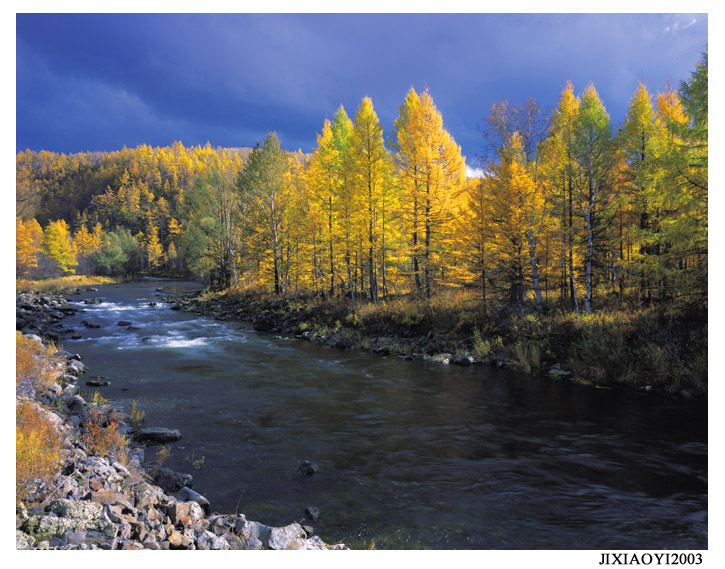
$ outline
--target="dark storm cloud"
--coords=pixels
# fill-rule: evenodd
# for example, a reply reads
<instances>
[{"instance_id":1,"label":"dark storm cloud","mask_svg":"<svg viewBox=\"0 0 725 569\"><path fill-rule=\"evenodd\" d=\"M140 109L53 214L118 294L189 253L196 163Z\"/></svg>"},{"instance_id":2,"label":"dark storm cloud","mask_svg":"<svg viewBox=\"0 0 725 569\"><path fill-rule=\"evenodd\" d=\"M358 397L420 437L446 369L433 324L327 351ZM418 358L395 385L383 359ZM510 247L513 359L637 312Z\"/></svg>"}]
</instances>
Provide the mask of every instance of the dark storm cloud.
<instances>
[{"instance_id":1,"label":"dark storm cloud","mask_svg":"<svg viewBox=\"0 0 725 569\"><path fill-rule=\"evenodd\" d=\"M352 118L362 96L370 96L388 135L408 88L430 89L447 126L473 164L480 149L479 125L494 101L506 99L517 105L532 95L544 106L553 108L568 77L579 92L592 81L616 123L624 118L629 98L642 78L653 93L668 79L676 85L693 70L707 43L706 15L429 14L393 15L242 15L27 14L17 16L17 149L45 149L66 152L131 147L141 143L164 146L178 139L188 145L251 146L270 130L277 130L285 148L311 150L325 117L331 117L341 103Z\"/></svg>"}]
</instances>

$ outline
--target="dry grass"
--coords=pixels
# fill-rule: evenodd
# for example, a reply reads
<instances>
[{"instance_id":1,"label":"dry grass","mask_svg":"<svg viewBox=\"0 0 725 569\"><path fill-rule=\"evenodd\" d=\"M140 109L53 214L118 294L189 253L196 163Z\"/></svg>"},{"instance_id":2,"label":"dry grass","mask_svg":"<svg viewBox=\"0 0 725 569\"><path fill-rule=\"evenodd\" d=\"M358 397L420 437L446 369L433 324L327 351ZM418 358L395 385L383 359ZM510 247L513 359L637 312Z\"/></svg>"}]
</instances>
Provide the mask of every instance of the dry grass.
<instances>
[{"instance_id":1,"label":"dry grass","mask_svg":"<svg viewBox=\"0 0 725 569\"><path fill-rule=\"evenodd\" d=\"M51 483L57 474L62 462L61 448L62 440L53 423L46 417L46 413L28 400L16 401L16 500L22 500L26 498L33 482L41 479L47 486Z\"/></svg>"},{"instance_id":2,"label":"dry grass","mask_svg":"<svg viewBox=\"0 0 725 569\"><path fill-rule=\"evenodd\" d=\"M23 336L20 332L16 332L16 386L25 382L31 382L38 389L42 390L52 385L60 374L57 367L52 360L53 355L58 351L54 344L43 346L33 340Z\"/></svg>"},{"instance_id":3,"label":"dry grass","mask_svg":"<svg viewBox=\"0 0 725 569\"><path fill-rule=\"evenodd\" d=\"M74 289L81 286L93 286L118 282L118 280L107 277L84 275L72 275L63 277L51 279L36 280L16 279L16 291L18 292L31 290L46 293L59 292L65 290Z\"/></svg>"}]
</instances>

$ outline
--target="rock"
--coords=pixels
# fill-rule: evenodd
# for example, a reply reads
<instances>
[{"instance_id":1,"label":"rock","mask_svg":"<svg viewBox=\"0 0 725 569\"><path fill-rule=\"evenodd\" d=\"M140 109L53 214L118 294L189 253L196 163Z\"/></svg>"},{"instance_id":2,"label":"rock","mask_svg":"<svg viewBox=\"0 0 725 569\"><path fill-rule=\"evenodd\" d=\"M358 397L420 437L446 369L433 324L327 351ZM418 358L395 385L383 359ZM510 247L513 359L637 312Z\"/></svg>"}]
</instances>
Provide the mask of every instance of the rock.
<instances>
[{"instance_id":1,"label":"rock","mask_svg":"<svg viewBox=\"0 0 725 569\"><path fill-rule=\"evenodd\" d=\"M556 377L565 377L571 375L571 372L562 369L560 364L556 363L550 368L548 372L547 372L549 376Z\"/></svg>"},{"instance_id":2,"label":"rock","mask_svg":"<svg viewBox=\"0 0 725 569\"><path fill-rule=\"evenodd\" d=\"M101 299L97 298L93 298L89 299L84 300L84 304L91 305L96 305L101 303L102 302Z\"/></svg>"},{"instance_id":3,"label":"rock","mask_svg":"<svg viewBox=\"0 0 725 569\"><path fill-rule=\"evenodd\" d=\"M319 518L320 514L319 510L317 507L313 506L309 506L305 508L305 513L308 518L314 521L315 521Z\"/></svg>"},{"instance_id":4,"label":"rock","mask_svg":"<svg viewBox=\"0 0 725 569\"><path fill-rule=\"evenodd\" d=\"M113 549L117 541L115 535L111 536L102 531L92 530L69 530L64 533L63 537L69 545L94 545L101 549L108 550Z\"/></svg>"},{"instance_id":5,"label":"rock","mask_svg":"<svg viewBox=\"0 0 725 569\"><path fill-rule=\"evenodd\" d=\"M450 363L452 356L450 353L441 353L431 356L428 360L435 363L447 364L446 365Z\"/></svg>"},{"instance_id":6,"label":"rock","mask_svg":"<svg viewBox=\"0 0 725 569\"><path fill-rule=\"evenodd\" d=\"M74 395L67 400L65 405L68 412L72 415L84 415L86 411L86 405L84 399L78 395Z\"/></svg>"},{"instance_id":7,"label":"rock","mask_svg":"<svg viewBox=\"0 0 725 569\"><path fill-rule=\"evenodd\" d=\"M230 549L229 543L223 538L217 536L208 530L203 530L196 540L196 545L199 550L226 550Z\"/></svg>"},{"instance_id":8,"label":"rock","mask_svg":"<svg viewBox=\"0 0 725 569\"><path fill-rule=\"evenodd\" d=\"M142 483L134 486L135 504L135 508L142 510L159 504L166 498L160 488L146 483Z\"/></svg>"},{"instance_id":9,"label":"rock","mask_svg":"<svg viewBox=\"0 0 725 569\"><path fill-rule=\"evenodd\" d=\"M101 327L99 324L92 323L85 320L81 321L81 324L87 328L92 329L97 329Z\"/></svg>"},{"instance_id":10,"label":"rock","mask_svg":"<svg viewBox=\"0 0 725 569\"><path fill-rule=\"evenodd\" d=\"M171 495L182 502L187 502L191 501L195 502L201 506L206 515L211 514L211 509L210 502L205 497L193 490L185 486L177 492Z\"/></svg>"},{"instance_id":11,"label":"rock","mask_svg":"<svg viewBox=\"0 0 725 569\"><path fill-rule=\"evenodd\" d=\"M454 361L455 365L465 366L469 366L473 365L474 361L473 357L469 355L464 355Z\"/></svg>"},{"instance_id":12,"label":"rock","mask_svg":"<svg viewBox=\"0 0 725 569\"><path fill-rule=\"evenodd\" d=\"M176 472L167 468L162 467L159 470L154 480L157 485L165 492L176 492L180 490L185 486L191 488L193 481L193 477L189 474Z\"/></svg>"},{"instance_id":13,"label":"rock","mask_svg":"<svg viewBox=\"0 0 725 569\"><path fill-rule=\"evenodd\" d=\"M162 444L177 441L181 439L181 433L179 430L160 427L149 427L139 430L134 436L134 440L140 443L147 444Z\"/></svg>"},{"instance_id":14,"label":"rock","mask_svg":"<svg viewBox=\"0 0 725 569\"><path fill-rule=\"evenodd\" d=\"M196 524L200 523L204 516L201 506L195 502L191 501L187 502L175 502L166 507L166 513L173 524L177 525L181 523L188 525ZM185 519L188 523L184 523Z\"/></svg>"},{"instance_id":15,"label":"rock","mask_svg":"<svg viewBox=\"0 0 725 569\"><path fill-rule=\"evenodd\" d=\"M22 550L33 549L35 544L35 539L26 533L20 530L16 530L16 550Z\"/></svg>"},{"instance_id":16,"label":"rock","mask_svg":"<svg viewBox=\"0 0 725 569\"><path fill-rule=\"evenodd\" d=\"M132 322L126 320L122 320L117 323L117 326L131 326L132 324Z\"/></svg>"},{"instance_id":17,"label":"rock","mask_svg":"<svg viewBox=\"0 0 725 569\"><path fill-rule=\"evenodd\" d=\"M272 528L269 535L268 548L276 550L297 550L305 548L306 534L301 526L297 522L284 527Z\"/></svg>"},{"instance_id":18,"label":"rock","mask_svg":"<svg viewBox=\"0 0 725 569\"><path fill-rule=\"evenodd\" d=\"M85 365L81 362L76 360L70 360L67 364L67 372L72 375L77 376L82 375L80 374L85 373L86 369Z\"/></svg>"},{"instance_id":19,"label":"rock","mask_svg":"<svg viewBox=\"0 0 725 569\"><path fill-rule=\"evenodd\" d=\"M106 380L99 377L94 377L87 380L86 379L86 384L87 386L96 387L107 386L111 384L111 382Z\"/></svg>"},{"instance_id":20,"label":"rock","mask_svg":"<svg viewBox=\"0 0 725 569\"><path fill-rule=\"evenodd\" d=\"M319 471L319 467L315 464L314 464L307 460L304 460L298 467L298 471L303 474L309 476L314 474Z\"/></svg>"},{"instance_id":21,"label":"rock","mask_svg":"<svg viewBox=\"0 0 725 569\"><path fill-rule=\"evenodd\" d=\"M129 331L140 331L141 329L140 327L134 326L128 326L127 329Z\"/></svg>"}]
</instances>

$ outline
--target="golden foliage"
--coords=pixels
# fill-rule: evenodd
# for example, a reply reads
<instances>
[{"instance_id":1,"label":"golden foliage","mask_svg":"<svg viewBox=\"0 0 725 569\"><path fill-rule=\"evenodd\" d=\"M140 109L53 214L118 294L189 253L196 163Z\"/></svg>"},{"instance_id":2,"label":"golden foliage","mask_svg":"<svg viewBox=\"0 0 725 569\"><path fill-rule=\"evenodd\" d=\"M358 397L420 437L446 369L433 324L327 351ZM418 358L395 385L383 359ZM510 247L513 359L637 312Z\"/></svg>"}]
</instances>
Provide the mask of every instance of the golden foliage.
<instances>
[{"instance_id":1,"label":"golden foliage","mask_svg":"<svg viewBox=\"0 0 725 569\"><path fill-rule=\"evenodd\" d=\"M22 400L16 403L16 500L22 500L27 497L32 483L39 479L49 485L54 479L62 463L61 449L62 441L52 422L46 417L45 413L28 400Z\"/></svg>"},{"instance_id":2,"label":"golden foliage","mask_svg":"<svg viewBox=\"0 0 725 569\"><path fill-rule=\"evenodd\" d=\"M59 372L50 359L57 350L54 346L42 346L35 341L27 337L23 336L20 332L16 332L16 385L25 381L31 381L38 389L43 389L48 387L54 383L58 376Z\"/></svg>"}]
</instances>

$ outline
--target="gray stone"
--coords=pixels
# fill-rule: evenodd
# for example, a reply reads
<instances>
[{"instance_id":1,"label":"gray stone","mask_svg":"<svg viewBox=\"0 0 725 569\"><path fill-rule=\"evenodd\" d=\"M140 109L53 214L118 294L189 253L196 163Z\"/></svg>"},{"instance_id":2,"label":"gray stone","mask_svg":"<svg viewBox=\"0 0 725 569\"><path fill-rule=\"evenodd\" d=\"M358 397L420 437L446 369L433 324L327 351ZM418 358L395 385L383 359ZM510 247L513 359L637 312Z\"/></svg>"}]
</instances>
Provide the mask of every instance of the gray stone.
<instances>
[{"instance_id":1,"label":"gray stone","mask_svg":"<svg viewBox=\"0 0 725 569\"><path fill-rule=\"evenodd\" d=\"M161 467L156 475L154 480L157 485L166 492L176 492L180 490L184 487L191 487L193 483L193 476L189 474L177 472L167 468Z\"/></svg>"},{"instance_id":2,"label":"gray stone","mask_svg":"<svg viewBox=\"0 0 725 569\"><path fill-rule=\"evenodd\" d=\"M312 463L308 460L304 460L298 467L298 471L303 474L308 475L312 475L319 471L319 467L315 464Z\"/></svg>"},{"instance_id":3,"label":"gray stone","mask_svg":"<svg viewBox=\"0 0 725 569\"><path fill-rule=\"evenodd\" d=\"M72 375L77 376L82 375L80 374L85 373L86 369L85 365L81 362L76 360L70 360L67 364L67 372Z\"/></svg>"},{"instance_id":4,"label":"gray stone","mask_svg":"<svg viewBox=\"0 0 725 569\"><path fill-rule=\"evenodd\" d=\"M555 363L548 371L548 375L554 377L565 377L571 375L572 372L561 369L561 365L559 363Z\"/></svg>"},{"instance_id":5,"label":"gray stone","mask_svg":"<svg viewBox=\"0 0 725 569\"><path fill-rule=\"evenodd\" d=\"M189 518L189 523L187 525L200 523L204 516L203 510L199 504L190 500L189 502L176 502L171 504L166 507L166 512L172 523L177 525L187 518Z\"/></svg>"},{"instance_id":6,"label":"gray stone","mask_svg":"<svg viewBox=\"0 0 725 569\"><path fill-rule=\"evenodd\" d=\"M160 444L177 441L181 439L181 433L179 430L160 427L149 427L139 430L134 436L134 438L137 442L145 444Z\"/></svg>"},{"instance_id":7,"label":"gray stone","mask_svg":"<svg viewBox=\"0 0 725 569\"><path fill-rule=\"evenodd\" d=\"M150 506L154 506L160 503L165 497L162 491L156 487L146 483L142 483L134 486L135 504L136 508L141 509L145 509Z\"/></svg>"},{"instance_id":8,"label":"gray stone","mask_svg":"<svg viewBox=\"0 0 725 569\"><path fill-rule=\"evenodd\" d=\"M210 502L205 497L186 486L181 488L178 492L174 493L173 496L182 502L186 502L193 501L200 505L207 516L211 511Z\"/></svg>"},{"instance_id":9,"label":"gray stone","mask_svg":"<svg viewBox=\"0 0 725 569\"><path fill-rule=\"evenodd\" d=\"M226 550L230 549L229 543L223 538L217 536L207 530L203 530L196 540L196 545L199 550Z\"/></svg>"},{"instance_id":10,"label":"gray stone","mask_svg":"<svg viewBox=\"0 0 725 569\"><path fill-rule=\"evenodd\" d=\"M301 526L297 522L287 526L271 529L269 539L268 545L270 549L279 550L296 550L305 548L305 544L306 534Z\"/></svg>"}]
</instances>

